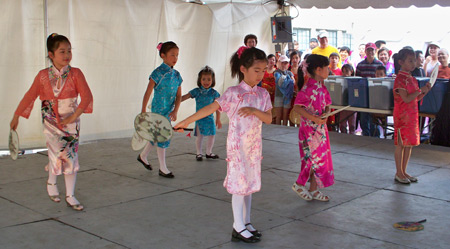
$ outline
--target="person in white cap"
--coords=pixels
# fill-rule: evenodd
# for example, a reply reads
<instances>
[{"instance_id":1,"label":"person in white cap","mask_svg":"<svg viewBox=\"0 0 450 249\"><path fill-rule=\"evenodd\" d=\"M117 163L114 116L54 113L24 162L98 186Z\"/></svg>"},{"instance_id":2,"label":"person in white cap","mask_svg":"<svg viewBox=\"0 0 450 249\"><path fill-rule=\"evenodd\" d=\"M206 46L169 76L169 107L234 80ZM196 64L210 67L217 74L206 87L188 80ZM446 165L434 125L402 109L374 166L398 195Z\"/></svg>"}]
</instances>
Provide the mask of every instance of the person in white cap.
<instances>
[{"instance_id":1,"label":"person in white cap","mask_svg":"<svg viewBox=\"0 0 450 249\"><path fill-rule=\"evenodd\" d=\"M318 34L317 38L319 41L319 46L315 48L312 50L312 54L316 54L324 56L328 58L332 53L336 53L339 54L339 53L338 49L328 44L328 32L324 30L321 30ZM341 63L339 61L338 67L342 66L341 65Z\"/></svg>"},{"instance_id":2,"label":"person in white cap","mask_svg":"<svg viewBox=\"0 0 450 249\"><path fill-rule=\"evenodd\" d=\"M423 67L427 77L430 77L431 73L433 70L435 66L439 66L438 55L438 51L440 47L437 42L430 42L428 45L425 56L426 59L425 60L424 67Z\"/></svg>"},{"instance_id":3,"label":"person in white cap","mask_svg":"<svg viewBox=\"0 0 450 249\"><path fill-rule=\"evenodd\" d=\"M276 85L274 103L274 108L276 116L275 124L279 125L283 124L283 125L287 126L288 117L291 106L291 101L293 97L295 78L291 71L289 71L289 58L285 55L281 55L278 60L278 69L274 73L275 81Z\"/></svg>"}]
</instances>

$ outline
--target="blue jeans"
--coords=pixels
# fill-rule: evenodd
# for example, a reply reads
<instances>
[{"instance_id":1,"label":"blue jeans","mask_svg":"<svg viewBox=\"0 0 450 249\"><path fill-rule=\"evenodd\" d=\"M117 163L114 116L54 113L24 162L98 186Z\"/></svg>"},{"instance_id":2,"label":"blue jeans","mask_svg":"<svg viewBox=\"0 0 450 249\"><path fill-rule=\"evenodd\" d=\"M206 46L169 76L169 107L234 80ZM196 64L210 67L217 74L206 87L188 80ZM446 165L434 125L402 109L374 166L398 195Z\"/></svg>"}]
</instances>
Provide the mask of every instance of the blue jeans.
<instances>
[{"instance_id":1,"label":"blue jeans","mask_svg":"<svg viewBox=\"0 0 450 249\"><path fill-rule=\"evenodd\" d=\"M360 125L362 130L362 134L363 136L367 136L380 137L380 133L378 128L377 125L372 122L372 114L370 113L360 112Z\"/></svg>"}]
</instances>

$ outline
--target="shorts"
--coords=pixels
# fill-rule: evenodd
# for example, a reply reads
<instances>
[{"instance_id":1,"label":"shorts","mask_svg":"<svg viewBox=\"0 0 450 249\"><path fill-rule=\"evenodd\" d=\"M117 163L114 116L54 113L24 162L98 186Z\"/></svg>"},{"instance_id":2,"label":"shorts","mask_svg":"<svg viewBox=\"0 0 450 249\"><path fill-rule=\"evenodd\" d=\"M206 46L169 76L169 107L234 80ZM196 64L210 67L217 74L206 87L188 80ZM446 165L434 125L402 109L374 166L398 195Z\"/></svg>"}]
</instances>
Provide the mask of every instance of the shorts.
<instances>
[{"instance_id":1,"label":"shorts","mask_svg":"<svg viewBox=\"0 0 450 249\"><path fill-rule=\"evenodd\" d=\"M291 107L291 102L290 102L286 105L283 104L284 100L283 102L283 97L281 97L275 96L274 100L274 104L273 105L275 108L280 107L287 109L290 109Z\"/></svg>"}]
</instances>

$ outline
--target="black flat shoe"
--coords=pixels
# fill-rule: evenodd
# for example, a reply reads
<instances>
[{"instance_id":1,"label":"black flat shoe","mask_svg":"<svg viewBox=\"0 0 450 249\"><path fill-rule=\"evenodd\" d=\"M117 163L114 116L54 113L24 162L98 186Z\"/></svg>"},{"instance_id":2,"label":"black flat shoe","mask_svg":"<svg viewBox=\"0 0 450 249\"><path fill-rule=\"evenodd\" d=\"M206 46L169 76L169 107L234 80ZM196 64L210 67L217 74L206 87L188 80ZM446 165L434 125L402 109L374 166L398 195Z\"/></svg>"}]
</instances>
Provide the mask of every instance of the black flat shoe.
<instances>
[{"instance_id":1,"label":"black flat shoe","mask_svg":"<svg viewBox=\"0 0 450 249\"><path fill-rule=\"evenodd\" d=\"M197 154L196 157L197 162L198 161L202 161L202 154Z\"/></svg>"},{"instance_id":2,"label":"black flat shoe","mask_svg":"<svg viewBox=\"0 0 450 249\"><path fill-rule=\"evenodd\" d=\"M137 160L148 170L152 170L152 168L150 164L146 164L141 158L140 155L138 155Z\"/></svg>"},{"instance_id":3,"label":"black flat shoe","mask_svg":"<svg viewBox=\"0 0 450 249\"><path fill-rule=\"evenodd\" d=\"M205 157L211 159L217 159L220 157L218 155L211 153L210 155L206 154Z\"/></svg>"},{"instance_id":4,"label":"black flat shoe","mask_svg":"<svg viewBox=\"0 0 450 249\"><path fill-rule=\"evenodd\" d=\"M242 241L246 243L255 243L260 241L260 239L254 236L254 235L248 238L245 237L241 235L242 232L247 231L249 230L245 229L244 229L238 233L235 229L233 229L231 241L236 242Z\"/></svg>"},{"instance_id":5,"label":"black flat shoe","mask_svg":"<svg viewBox=\"0 0 450 249\"><path fill-rule=\"evenodd\" d=\"M249 232L253 234L256 238L260 239L262 237L262 233L257 230L251 231L247 229ZM248 223L244 225L246 226L246 227L253 224L249 223Z\"/></svg>"},{"instance_id":6,"label":"black flat shoe","mask_svg":"<svg viewBox=\"0 0 450 249\"><path fill-rule=\"evenodd\" d=\"M163 173L160 169L159 171L159 175L166 178L174 178L174 176L172 172L171 172L167 174Z\"/></svg>"}]
</instances>

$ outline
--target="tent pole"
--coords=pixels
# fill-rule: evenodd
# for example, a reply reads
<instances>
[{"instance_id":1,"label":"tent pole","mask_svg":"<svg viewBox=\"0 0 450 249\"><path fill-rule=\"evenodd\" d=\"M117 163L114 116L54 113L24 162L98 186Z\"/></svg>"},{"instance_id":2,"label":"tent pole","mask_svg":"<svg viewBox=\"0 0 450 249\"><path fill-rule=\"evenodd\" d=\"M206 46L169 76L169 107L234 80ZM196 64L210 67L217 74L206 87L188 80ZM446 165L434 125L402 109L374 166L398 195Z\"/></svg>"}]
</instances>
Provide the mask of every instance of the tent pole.
<instances>
[{"instance_id":1,"label":"tent pole","mask_svg":"<svg viewBox=\"0 0 450 249\"><path fill-rule=\"evenodd\" d=\"M43 0L44 20L44 40L45 42L48 36L48 11L47 4L48 4L47 0ZM49 66L49 62L46 58L45 63L45 67L47 67Z\"/></svg>"}]
</instances>

